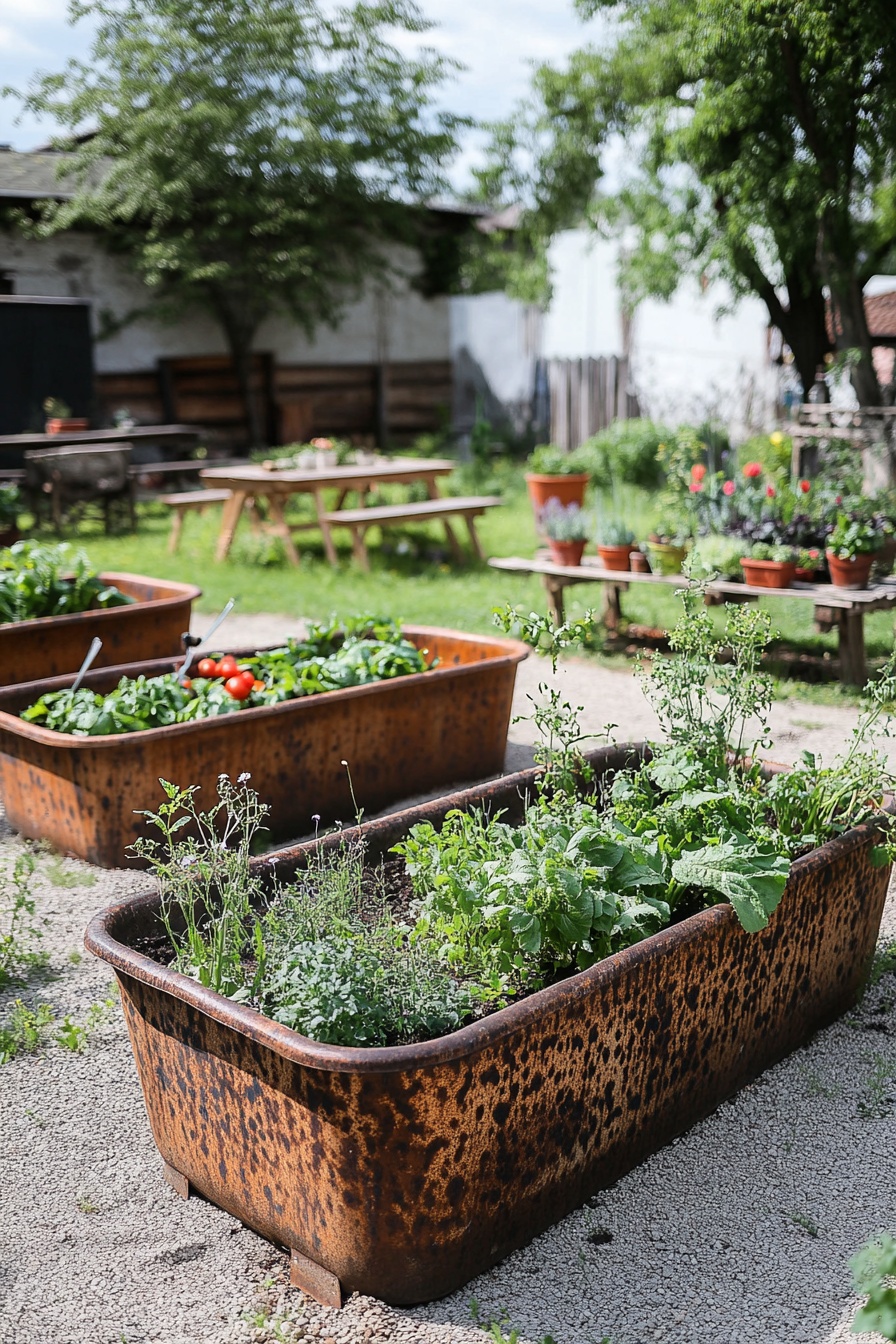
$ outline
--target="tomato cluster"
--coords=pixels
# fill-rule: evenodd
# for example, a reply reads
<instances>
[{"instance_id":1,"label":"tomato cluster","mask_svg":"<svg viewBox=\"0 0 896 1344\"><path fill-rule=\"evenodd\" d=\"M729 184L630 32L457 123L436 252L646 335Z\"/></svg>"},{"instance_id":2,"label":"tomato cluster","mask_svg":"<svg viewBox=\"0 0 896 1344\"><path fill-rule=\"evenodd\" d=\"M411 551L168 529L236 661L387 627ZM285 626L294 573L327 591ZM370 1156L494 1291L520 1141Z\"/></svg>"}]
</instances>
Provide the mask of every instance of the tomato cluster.
<instances>
[{"instance_id":1,"label":"tomato cluster","mask_svg":"<svg viewBox=\"0 0 896 1344\"><path fill-rule=\"evenodd\" d=\"M209 679L223 679L225 689L233 699L240 701L247 699L252 692L265 689L265 683L255 677L254 672L247 668L241 669L233 655L226 655L217 661L211 658L204 658L199 661L196 671L198 676Z\"/></svg>"}]
</instances>

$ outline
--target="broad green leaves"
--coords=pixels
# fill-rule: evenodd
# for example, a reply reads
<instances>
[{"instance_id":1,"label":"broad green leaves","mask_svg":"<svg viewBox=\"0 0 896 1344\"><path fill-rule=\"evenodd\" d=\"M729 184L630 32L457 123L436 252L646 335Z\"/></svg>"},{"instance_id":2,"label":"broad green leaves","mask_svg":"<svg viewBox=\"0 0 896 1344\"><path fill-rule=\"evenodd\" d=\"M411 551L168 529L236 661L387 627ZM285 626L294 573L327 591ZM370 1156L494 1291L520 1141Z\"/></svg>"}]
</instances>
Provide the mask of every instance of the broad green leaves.
<instances>
[{"instance_id":1,"label":"broad green leaves","mask_svg":"<svg viewBox=\"0 0 896 1344\"><path fill-rule=\"evenodd\" d=\"M777 907L782 897L790 867L790 860L750 841L748 837L734 834L715 844L686 852L672 864L671 872L674 879L682 884L720 895L731 903L742 926L749 932L755 932L767 926L769 916Z\"/></svg>"}]
</instances>

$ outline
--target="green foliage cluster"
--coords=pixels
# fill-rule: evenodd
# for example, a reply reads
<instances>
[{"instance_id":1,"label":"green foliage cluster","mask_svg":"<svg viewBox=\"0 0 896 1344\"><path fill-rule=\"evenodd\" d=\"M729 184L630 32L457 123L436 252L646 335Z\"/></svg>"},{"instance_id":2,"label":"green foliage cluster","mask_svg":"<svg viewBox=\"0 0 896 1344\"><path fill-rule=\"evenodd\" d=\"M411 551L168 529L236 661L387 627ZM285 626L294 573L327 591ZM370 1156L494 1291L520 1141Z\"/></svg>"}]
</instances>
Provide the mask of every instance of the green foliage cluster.
<instances>
[{"instance_id":1,"label":"green foliage cluster","mask_svg":"<svg viewBox=\"0 0 896 1344\"><path fill-rule=\"evenodd\" d=\"M132 603L134 599L122 593L113 585L106 584L95 571L83 551L73 549L67 544L46 544L31 540L23 540L0 552L0 623L71 614L93 609L103 609Z\"/></svg>"},{"instance_id":2,"label":"green foliage cluster","mask_svg":"<svg viewBox=\"0 0 896 1344\"><path fill-rule=\"evenodd\" d=\"M659 447L673 437L672 431L647 419L614 420L607 428L583 443L576 451L576 455L597 484L621 483L653 488L662 484L663 472L658 453Z\"/></svg>"},{"instance_id":3,"label":"green foliage cluster","mask_svg":"<svg viewBox=\"0 0 896 1344\"><path fill-rule=\"evenodd\" d=\"M33 855L27 850L17 857L11 872L4 872L0 881L0 989L19 979L28 970L47 962L47 954L33 946L42 935L35 921L35 902L31 892L31 880L35 867Z\"/></svg>"},{"instance_id":4,"label":"green foliage cluster","mask_svg":"<svg viewBox=\"0 0 896 1344\"><path fill-rule=\"evenodd\" d=\"M896 1238L890 1234L882 1234L869 1242L850 1262L855 1288L868 1298L854 1318L852 1328L854 1333L876 1333L891 1341L896 1341Z\"/></svg>"},{"instance_id":5,"label":"green foliage cluster","mask_svg":"<svg viewBox=\"0 0 896 1344\"><path fill-rule=\"evenodd\" d=\"M587 472L588 468L579 451L570 452L553 444L537 445L526 461L526 471L537 475L560 476L582 474Z\"/></svg>"},{"instance_id":6,"label":"green foliage cluster","mask_svg":"<svg viewBox=\"0 0 896 1344\"><path fill-rule=\"evenodd\" d=\"M838 558L845 560L854 558L858 555L871 554L879 550L883 539L879 530L871 524L841 513L837 518L835 526L828 538L828 546Z\"/></svg>"},{"instance_id":7,"label":"green foliage cluster","mask_svg":"<svg viewBox=\"0 0 896 1344\"><path fill-rule=\"evenodd\" d=\"M185 686L174 673L155 676L122 677L114 690L105 694L85 688L49 692L21 712L20 718L47 728L77 736L93 736L140 731L209 717L429 670L426 654L401 635L400 627L387 619L363 616L327 626L312 625L305 639L290 639L285 647L243 658L239 666L250 669L263 685L242 699L233 698L221 678L195 677Z\"/></svg>"}]
</instances>

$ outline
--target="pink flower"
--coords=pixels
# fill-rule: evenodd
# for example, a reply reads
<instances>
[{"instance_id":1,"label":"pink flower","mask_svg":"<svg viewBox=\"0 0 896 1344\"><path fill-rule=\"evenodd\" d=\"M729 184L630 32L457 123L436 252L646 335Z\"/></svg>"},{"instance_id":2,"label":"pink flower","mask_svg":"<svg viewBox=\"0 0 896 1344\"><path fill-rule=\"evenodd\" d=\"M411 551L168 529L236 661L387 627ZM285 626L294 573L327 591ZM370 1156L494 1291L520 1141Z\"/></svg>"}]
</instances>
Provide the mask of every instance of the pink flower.
<instances>
[{"instance_id":1,"label":"pink flower","mask_svg":"<svg viewBox=\"0 0 896 1344\"><path fill-rule=\"evenodd\" d=\"M749 462L743 466L743 474L746 478L750 479L759 477L762 473L762 465L758 462Z\"/></svg>"},{"instance_id":2,"label":"pink flower","mask_svg":"<svg viewBox=\"0 0 896 1344\"><path fill-rule=\"evenodd\" d=\"M327 450L331 449L333 445L331 439L324 437L318 437L311 440L311 446L317 449L323 450Z\"/></svg>"},{"instance_id":3,"label":"pink flower","mask_svg":"<svg viewBox=\"0 0 896 1344\"><path fill-rule=\"evenodd\" d=\"M726 480L722 486L722 490L725 495L731 497L735 492L736 487L733 480Z\"/></svg>"},{"instance_id":4,"label":"pink flower","mask_svg":"<svg viewBox=\"0 0 896 1344\"><path fill-rule=\"evenodd\" d=\"M799 483L799 488L801 492L805 494L809 492L811 488L811 485L809 481L805 479L801 479Z\"/></svg>"},{"instance_id":5,"label":"pink flower","mask_svg":"<svg viewBox=\"0 0 896 1344\"><path fill-rule=\"evenodd\" d=\"M766 494L768 498L774 498L776 494L775 488L770 484L766 489Z\"/></svg>"},{"instance_id":6,"label":"pink flower","mask_svg":"<svg viewBox=\"0 0 896 1344\"><path fill-rule=\"evenodd\" d=\"M700 493L703 489L703 485L695 481L690 484L689 489L690 493Z\"/></svg>"},{"instance_id":7,"label":"pink flower","mask_svg":"<svg viewBox=\"0 0 896 1344\"><path fill-rule=\"evenodd\" d=\"M692 466L690 472L693 482L700 482L705 478L707 468L704 464L697 463Z\"/></svg>"},{"instance_id":8,"label":"pink flower","mask_svg":"<svg viewBox=\"0 0 896 1344\"><path fill-rule=\"evenodd\" d=\"M842 496L838 495L835 500L835 503L838 505L842 504Z\"/></svg>"}]
</instances>

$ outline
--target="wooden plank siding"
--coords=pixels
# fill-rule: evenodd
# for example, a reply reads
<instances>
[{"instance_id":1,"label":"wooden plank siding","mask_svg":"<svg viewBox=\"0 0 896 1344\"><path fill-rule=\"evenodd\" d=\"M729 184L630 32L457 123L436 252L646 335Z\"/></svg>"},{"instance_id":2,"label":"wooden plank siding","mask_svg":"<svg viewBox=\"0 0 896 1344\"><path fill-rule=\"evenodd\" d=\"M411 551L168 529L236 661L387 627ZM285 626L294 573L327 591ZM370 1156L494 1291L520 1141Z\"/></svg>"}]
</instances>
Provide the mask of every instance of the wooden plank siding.
<instances>
[{"instance_id":1,"label":"wooden plank siding","mask_svg":"<svg viewBox=\"0 0 896 1344\"><path fill-rule=\"evenodd\" d=\"M600 358L554 359L547 361L548 382L550 391L551 442L570 451L610 424L613 420L637 417L640 413L637 397L629 388L629 367L626 357L609 356Z\"/></svg>"},{"instance_id":2,"label":"wooden plank siding","mask_svg":"<svg viewBox=\"0 0 896 1344\"><path fill-rule=\"evenodd\" d=\"M316 365L277 365L268 353L253 355L252 383L270 443L287 443L321 435L373 441L385 420L387 438L400 442L410 441L418 434L438 430L448 418L452 394L452 367L449 360L378 364ZM210 356L160 360L157 369L126 373L102 373L95 380L100 413L108 417L124 405L140 423L176 422L203 425L217 442L245 443L245 418L231 361L227 357Z\"/></svg>"}]
</instances>

